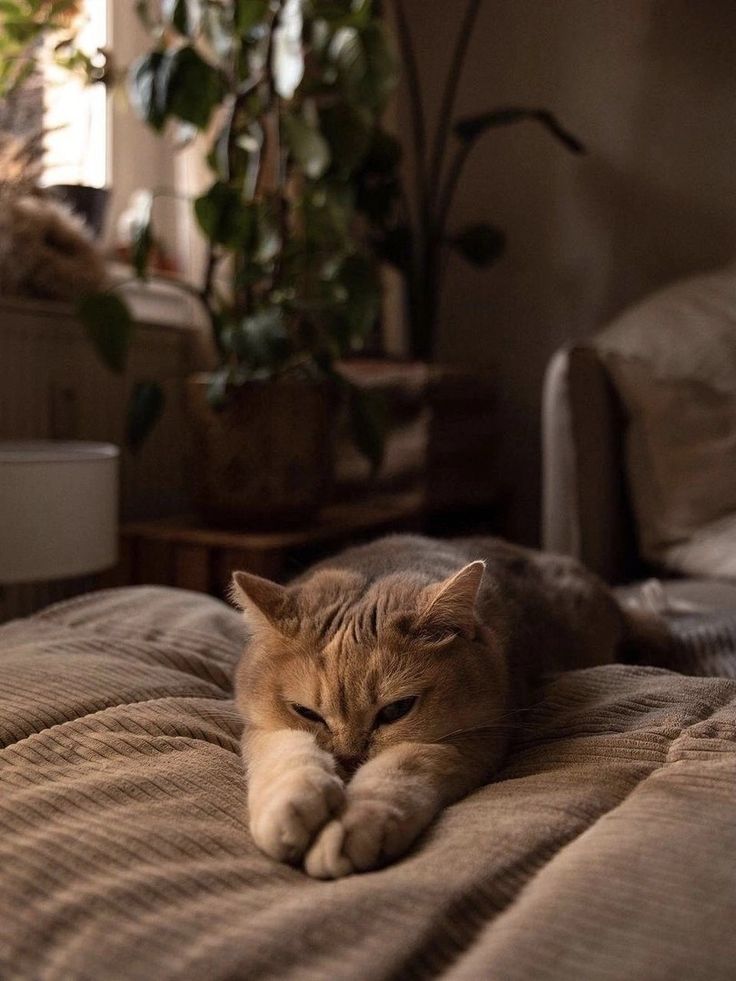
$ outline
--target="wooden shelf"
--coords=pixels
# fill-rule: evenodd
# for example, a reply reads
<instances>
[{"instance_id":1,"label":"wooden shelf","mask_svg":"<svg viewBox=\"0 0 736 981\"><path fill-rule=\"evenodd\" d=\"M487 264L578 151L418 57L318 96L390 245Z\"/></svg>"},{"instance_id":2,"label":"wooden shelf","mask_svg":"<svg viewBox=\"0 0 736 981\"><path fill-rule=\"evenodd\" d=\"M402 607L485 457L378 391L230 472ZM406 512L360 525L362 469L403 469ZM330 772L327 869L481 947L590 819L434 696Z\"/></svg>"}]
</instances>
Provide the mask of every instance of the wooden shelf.
<instances>
[{"instance_id":1,"label":"wooden shelf","mask_svg":"<svg viewBox=\"0 0 736 981\"><path fill-rule=\"evenodd\" d=\"M356 542L392 532L421 530L424 518L424 500L421 492L414 491L397 494L383 494L326 506L311 524L303 528L269 532L252 532L206 527L190 516L124 524L121 530L121 561L110 584L161 584L224 595L233 570L242 569L276 579L288 578L322 556Z\"/></svg>"}]
</instances>

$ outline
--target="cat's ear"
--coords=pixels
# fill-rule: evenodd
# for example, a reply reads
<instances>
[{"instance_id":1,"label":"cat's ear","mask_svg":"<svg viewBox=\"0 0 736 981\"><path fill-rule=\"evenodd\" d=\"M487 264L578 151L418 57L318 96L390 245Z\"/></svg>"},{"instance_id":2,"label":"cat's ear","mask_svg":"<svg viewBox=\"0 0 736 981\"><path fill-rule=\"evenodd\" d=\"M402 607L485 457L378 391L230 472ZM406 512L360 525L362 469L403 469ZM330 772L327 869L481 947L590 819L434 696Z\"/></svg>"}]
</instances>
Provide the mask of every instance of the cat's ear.
<instances>
[{"instance_id":1,"label":"cat's ear","mask_svg":"<svg viewBox=\"0 0 736 981\"><path fill-rule=\"evenodd\" d=\"M426 592L425 606L420 609L419 624L422 633L442 640L458 634L470 639L475 635L476 626L475 607L485 569L485 563L482 559L467 564L459 571L442 582L429 588Z\"/></svg>"},{"instance_id":2,"label":"cat's ear","mask_svg":"<svg viewBox=\"0 0 736 981\"><path fill-rule=\"evenodd\" d=\"M287 588L260 576L237 570L233 573L230 595L231 601L248 616L263 619L275 626L289 614L291 595Z\"/></svg>"}]
</instances>

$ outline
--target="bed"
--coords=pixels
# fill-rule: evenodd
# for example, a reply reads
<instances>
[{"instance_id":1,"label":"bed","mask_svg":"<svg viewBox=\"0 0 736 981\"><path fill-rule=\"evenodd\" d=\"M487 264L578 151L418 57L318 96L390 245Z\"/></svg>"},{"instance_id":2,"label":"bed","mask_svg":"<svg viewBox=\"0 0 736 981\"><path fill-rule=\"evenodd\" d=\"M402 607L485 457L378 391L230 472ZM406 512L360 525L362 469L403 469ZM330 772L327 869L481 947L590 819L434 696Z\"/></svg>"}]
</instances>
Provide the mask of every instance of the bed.
<instances>
[{"instance_id":1,"label":"bed","mask_svg":"<svg viewBox=\"0 0 736 981\"><path fill-rule=\"evenodd\" d=\"M142 587L88 594L0 628L0 973L3 979L292 979L302 981L345 979L561 979L734 979L736 947L736 679L614 664L550 678L498 779L447 810L404 861L379 872L323 883L260 855L247 835L245 782L238 753L240 724L231 696L231 675L245 638L240 616L215 599L184 591ZM700 646L736 633L728 617Z\"/></svg>"}]
</instances>

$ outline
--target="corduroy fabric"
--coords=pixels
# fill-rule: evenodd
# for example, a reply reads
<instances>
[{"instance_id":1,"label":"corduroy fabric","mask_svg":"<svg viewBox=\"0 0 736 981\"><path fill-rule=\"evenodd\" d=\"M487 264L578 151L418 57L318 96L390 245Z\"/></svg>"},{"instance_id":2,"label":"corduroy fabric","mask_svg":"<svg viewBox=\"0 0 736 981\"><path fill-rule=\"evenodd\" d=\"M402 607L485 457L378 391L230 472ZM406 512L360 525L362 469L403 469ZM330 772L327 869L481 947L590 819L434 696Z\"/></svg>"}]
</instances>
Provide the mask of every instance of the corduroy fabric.
<instances>
[{"instance_id":1,"label":"corduroy fabric","mask_svg":"<svg viewBox=\"0 0 736 981\"><path fill-rule=\"evenodd\" d=\"M708 614L695 614L674 616L670 617L670 626L676 640L664 666L686 674L728 677L736 679L736 613L729 611L714 611Z\"/></svg>"},{"instance_id":2,"label":"corduroy fabric","mask_svg":"<svg viewBox=\"0 0 736 981\"><path fill-rule=\"evenodd\" d=\"M244 781L238 751L240 724L231 697L230 678L244 639L240 617L213 599L173 590L142 588L90 595L0 629L0 970L1 979L95 979L279 979L305 981L448 978L456 981L610 979L733 979L736 949L736 680L684 676L652 667L604 666L561 676L547 684L542 702L525 716L519 742L498 780L447 810L406 860L384 870L331 883L318 882L262 856L248 839Z\"/></svg>"}]
</instances>

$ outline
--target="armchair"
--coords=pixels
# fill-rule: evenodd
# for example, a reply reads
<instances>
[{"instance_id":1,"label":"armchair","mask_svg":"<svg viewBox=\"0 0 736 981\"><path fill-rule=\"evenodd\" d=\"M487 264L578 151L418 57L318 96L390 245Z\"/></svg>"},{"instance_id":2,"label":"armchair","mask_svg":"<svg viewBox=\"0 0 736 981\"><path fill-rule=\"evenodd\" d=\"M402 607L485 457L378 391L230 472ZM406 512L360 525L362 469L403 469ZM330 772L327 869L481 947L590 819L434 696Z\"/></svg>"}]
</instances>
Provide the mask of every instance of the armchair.
<instances>
[{"instance_id":1,"label":"armchair","mask_svg":"<svg viewBox=\"0 0 736 981\"><path fill-rule=\"evenodd\" d=\"M661 579L661 595L669 602L707 608L736 609L736 579L725 578L717 566L713 575L676 570L666 559L673 551L664 550L665 562L644 556L645 547L632 484L631 426L641 425L626 389L620 383L620 364L644 364L642 351L652 348L651 385L645 386L641 401L660 384L681 384L684 394L676 406L675 427L681 413L688 414L689 385L701 386L705 360L701 351L712 335L714 344L736 338L736 305L727 304L724 283L732 290L736 280L734 269L689 280L663 291L624 314L614 325L586 342L571 343L555 353L545 374L542 411L543 501L542 530L544 549L577 557L609 583L617 585L634 583L653 576ZM691 338L697 338L698 352L692 357L697 381L667 378L662 382L660 352L669 332L679 332L675 343L683 346L682 363L686 360L683 325L685 305ZM731 402L720 395L718 432L706 432L706 437L723 449L725 467L736 466L736 458L729 457L730 432L723 433L723 417L736 433L736 415L730 415ZM650 425L645 434L650 443L656 427ZM702 325L691 323L698 312L703 316ZM686 451L688 435L683 429L682 448ZM709 333L709 323L718 321L718 327Z\"/></svg>"}]
</instances>

